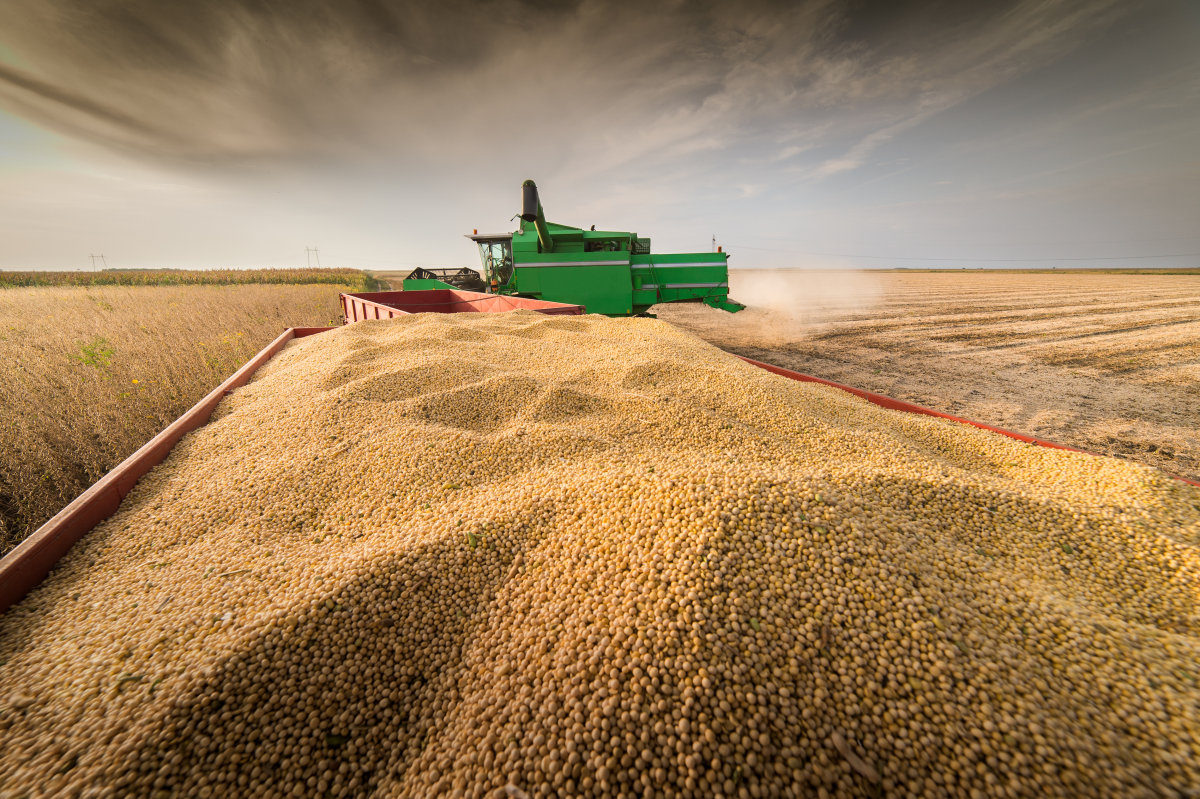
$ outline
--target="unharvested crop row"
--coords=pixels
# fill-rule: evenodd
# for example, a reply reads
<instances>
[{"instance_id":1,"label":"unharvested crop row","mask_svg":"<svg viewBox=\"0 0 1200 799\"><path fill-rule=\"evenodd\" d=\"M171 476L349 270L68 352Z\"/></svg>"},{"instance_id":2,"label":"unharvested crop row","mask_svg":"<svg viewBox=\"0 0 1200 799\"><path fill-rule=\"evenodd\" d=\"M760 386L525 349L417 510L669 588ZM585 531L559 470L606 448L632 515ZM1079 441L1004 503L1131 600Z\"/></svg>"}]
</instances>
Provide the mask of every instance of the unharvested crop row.
<instances>
[{"instance_id":1,"label":"unharvested crop row","mask_svg":"<svg viewBox=\"0 0 1200 799\"><path fill-rule=\"evenodd\" d=\"M238 286L23 288L0 292L0 360L5 366L5 379L0 382L0 534L0 554L9 550L91 484L186 410L288 326L331 325L339 321L338 293L349 285L242 285Z\"/></svg>"},{"instance_id":2,"label":"unharvested crop row","mask_svg":"<svg viewBox=\"0 0 1200 799\"><path fill-rule=\"evenodd\" d=\"M56 271L0 271L0 288L44 286L94 286L113 285L136 286L233 285L260 284L288 284L292 285L327 284L346 286L358 291L373 291L380 285L370 274L355 269L307 268L303 269L270 269L238 270L234 269L190 270L170 269L152 270Z\"/></svg>"}]
</instances>

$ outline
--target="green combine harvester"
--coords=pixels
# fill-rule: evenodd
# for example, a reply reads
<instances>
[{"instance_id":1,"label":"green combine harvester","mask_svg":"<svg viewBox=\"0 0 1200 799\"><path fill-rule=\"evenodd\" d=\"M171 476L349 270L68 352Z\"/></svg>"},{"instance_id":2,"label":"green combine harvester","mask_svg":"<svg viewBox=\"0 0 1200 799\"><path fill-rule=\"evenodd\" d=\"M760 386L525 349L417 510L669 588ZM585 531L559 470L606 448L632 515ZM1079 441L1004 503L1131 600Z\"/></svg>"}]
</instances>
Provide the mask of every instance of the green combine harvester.
<instances>
[{"instance_id":1,"label":"green combine harvester","mask_svg":"<svg viewBox=\"0 0 1200 799\"><path fill-rule=\"evenodd\" d=\"M533 180L523 183L523 200L519 230L510 234L481 235L477 232L469 236L478 245L482 261L484 292L581 305L589 312L613 316L642 315L654 304L673 302L698 302L733 313L746 307L729 299L728 254L723 252L651 254L650 240L631 232L588 230L547 222ZM404 281L404 289L465 288L453 280L430 280L434 275L414 275Z\"/></svg>"}]
</instances>

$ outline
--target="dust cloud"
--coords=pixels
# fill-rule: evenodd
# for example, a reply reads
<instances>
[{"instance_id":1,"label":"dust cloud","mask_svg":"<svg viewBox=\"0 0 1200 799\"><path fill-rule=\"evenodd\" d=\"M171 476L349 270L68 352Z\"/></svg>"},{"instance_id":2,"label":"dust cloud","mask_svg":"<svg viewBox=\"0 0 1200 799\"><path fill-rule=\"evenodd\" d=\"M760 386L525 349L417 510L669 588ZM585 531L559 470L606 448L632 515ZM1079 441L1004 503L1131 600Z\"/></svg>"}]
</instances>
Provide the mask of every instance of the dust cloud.
<instances>
[{"instance_id":1,"label":"dust cloud","mask_svg":"<svg viewBox=\"0 0 1200 799\"><path fill-rule=\"evenodd\" d=\"M883 292L877 277L870 273L846 270L730 270L730 297L748 307L728 320L728 327L746 336L761 340L762 344L779 344L796 341L828 328L833 322L849 315L868 311L879 302Z\"/></svg>"}]
</instances>

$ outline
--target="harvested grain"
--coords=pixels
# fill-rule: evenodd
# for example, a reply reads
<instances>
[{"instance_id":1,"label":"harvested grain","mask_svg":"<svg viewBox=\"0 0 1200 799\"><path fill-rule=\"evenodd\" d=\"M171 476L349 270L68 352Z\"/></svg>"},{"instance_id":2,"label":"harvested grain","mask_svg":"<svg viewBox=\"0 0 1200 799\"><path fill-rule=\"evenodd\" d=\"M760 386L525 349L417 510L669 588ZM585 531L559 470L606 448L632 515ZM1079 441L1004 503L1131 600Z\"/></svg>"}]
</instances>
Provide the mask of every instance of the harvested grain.
<instances>
[{"instance_id":1,"label":"harvested grain","mask_svg":"<svg viewBox=\"0 0 1200 799\"><path fill-rule=\"evenodd\" d=\"M36 592L0 620L0 783L7 791L61 793L106 787L141 795L626 796L742 796L986 794L1107 795L1181 791L1200 782L1199 494L1143 466L1037 448L941 420L888 412L829 388L777 379L658 322L516 314L425 316L359 324L293 344L223 404L214 422L187 438Z\"/></svg>"}]
</instances>

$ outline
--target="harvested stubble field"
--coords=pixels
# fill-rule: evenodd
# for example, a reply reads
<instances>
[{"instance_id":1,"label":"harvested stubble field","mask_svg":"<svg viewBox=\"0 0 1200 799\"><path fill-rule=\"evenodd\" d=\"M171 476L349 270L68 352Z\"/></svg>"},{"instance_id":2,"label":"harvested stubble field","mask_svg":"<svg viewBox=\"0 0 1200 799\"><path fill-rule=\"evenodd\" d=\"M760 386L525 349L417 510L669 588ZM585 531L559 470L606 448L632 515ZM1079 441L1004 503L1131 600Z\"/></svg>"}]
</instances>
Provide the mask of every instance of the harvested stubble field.
<instances>
[{"instance_id":1,"label":"harvested stubble field","mask_svg":"<svg viewBox=\"0 0 1200 799\"><path fill-rule=\"evenodd\" d=\"M1182 795L1200 782L1199 596L1200 491L1141 465L1034 447L944 420L882 410L843 392L768 375L660 321L514 314L421 315L361 323L292 343L136 487L117 513L76 546L41 587L0 619L0 785L49 795L490 797L1123 796Z\"/></svg>"},{"instance_id":2,"label":"harvested stubble field","mask_svg":"<svg viewBox=\"0 0 1200 799\"><path fill-rule=\"evenodd\" d=\"M0 383L0 554L8 551L95 481L189 408L287 327L337 325L340 315L338 294L351 286L322 285L229 285L43 287L0 289L0 357L4 378Z\"/></svg>"},{"instance_id":3,"label":"harvested stubble field","mask_svg":"<svg viewBox=\"0 0 1200 799\"><path fill-rule=\"evenodd\" d=\"M732 270L731 295L772 305L732 316L700 306L662 306L659 316L723 348L742 355L1076 447L1145 463L1200 480L1200 274L1168 274L952 272L767 273Z\"/></svg>"}]
</instances>

